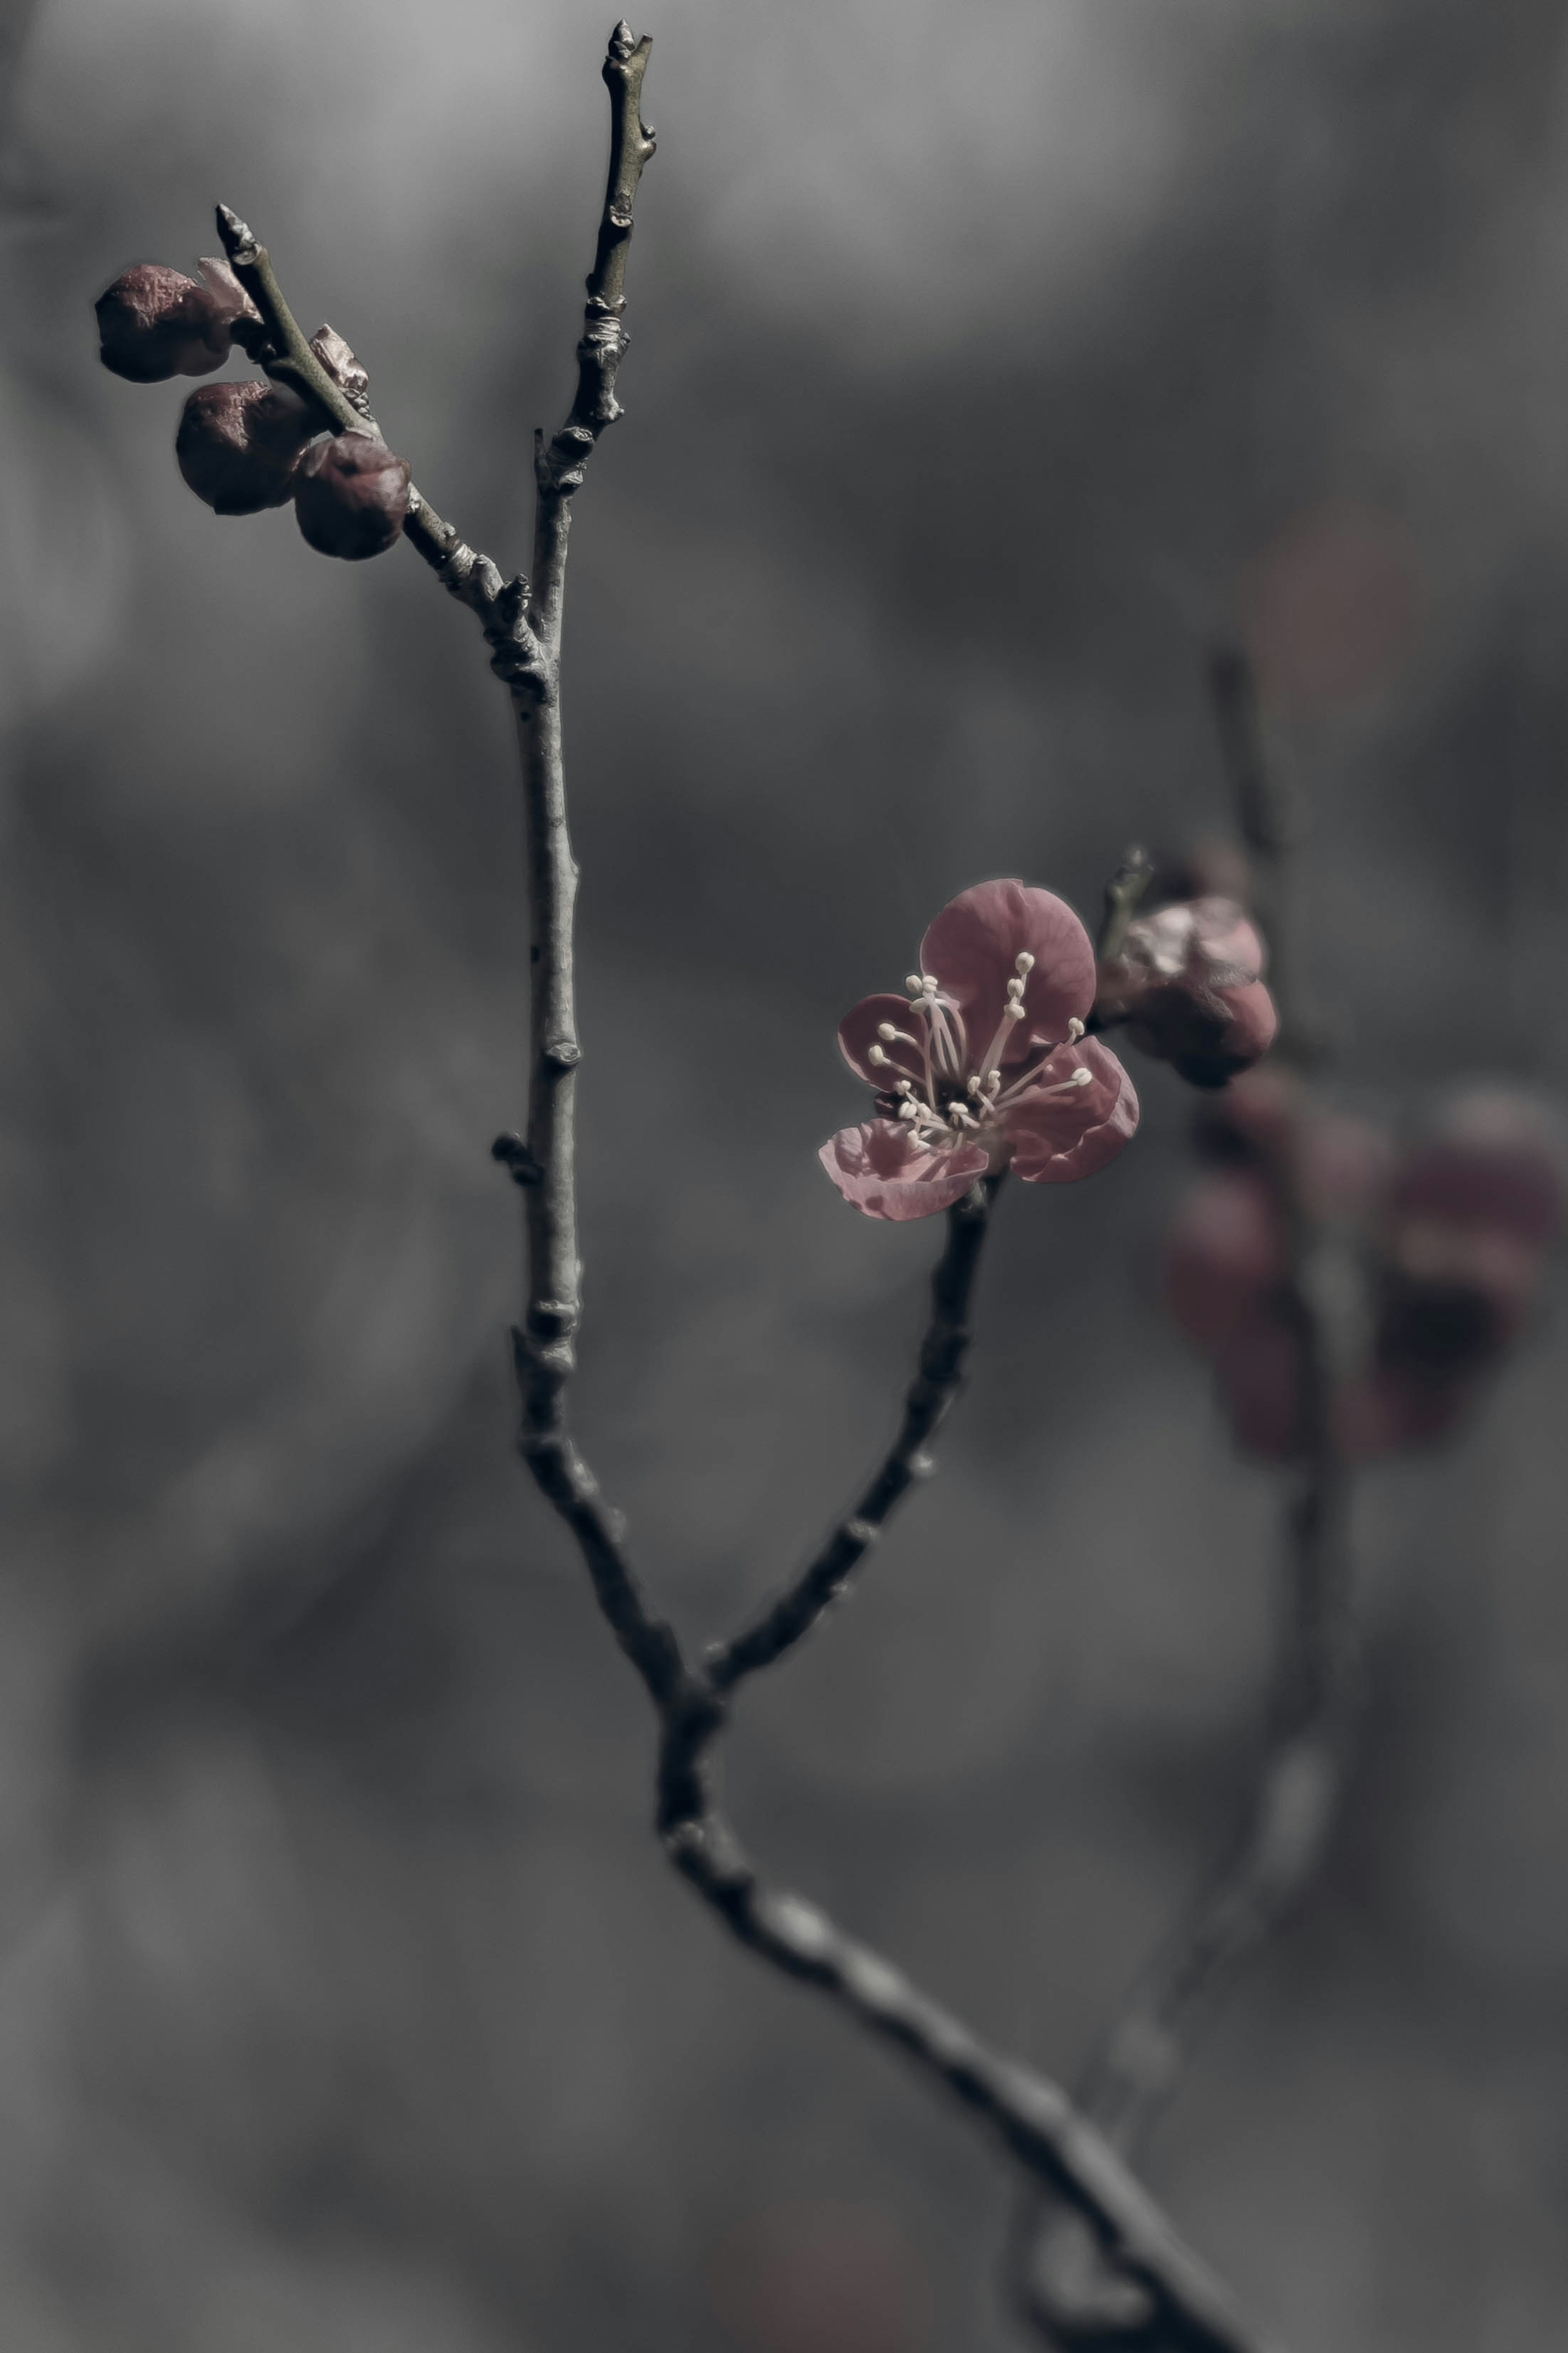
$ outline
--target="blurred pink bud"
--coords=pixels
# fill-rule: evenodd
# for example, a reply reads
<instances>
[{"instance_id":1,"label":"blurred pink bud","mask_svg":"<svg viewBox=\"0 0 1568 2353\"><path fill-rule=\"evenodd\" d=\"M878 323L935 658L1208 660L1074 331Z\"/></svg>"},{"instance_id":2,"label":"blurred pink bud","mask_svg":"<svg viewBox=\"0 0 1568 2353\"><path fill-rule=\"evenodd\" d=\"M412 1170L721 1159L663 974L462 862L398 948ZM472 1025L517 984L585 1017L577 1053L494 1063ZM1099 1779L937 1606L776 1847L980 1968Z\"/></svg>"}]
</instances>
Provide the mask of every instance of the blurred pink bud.
<instances>
[{"instance_id":1,"label":"blurred pink bud","mask_svg":"<svg viewBox=\"0 0 1568 2353\"><path fill-rule=\"evenodd\" d=\"M1207 1176L1190 1191L1179 1208L1168 1235L1164 1250L1163 1287L1166 1302L1180 1329L1201 1345L1211 1349L1259 1318L1287 1277L1288 1257L1284 1227L1272 1187L1262 1175L1238 1168Z\"/></svg>"},{"instance_id":2,"label":"blurred pink bud","mask_svg":"<svg viewBox=\"0 0 1568 2353\"><path fill-rule=\"evenodd\" d=\"M1266 958L1262 940L1242 907L1232 899L1212 896L1167 905L1130 923L1119 954L1100 965L1095 1008L1101 1026L1125 1022L1131 1040L1147 1053L1169 1061L1192 1084L1216 1089L1257 1060L1272 1042L1278 1026L1275 1007L1260 977Z\"/></svg>"},{"instance_id":3,"label":"blurred pink bud","mask_svg":"<svg viewBox=\"0 0 1568 2353\"><path fill-rule=\"evenodd\" d=\"M847 1064L876 1092L878 1119L840 1132L820 1149L822 1165L845 1198L870 1216L902 1220L952 1207L979 1176L1012 1166L1025 1182L1064 1183L1093 1173L1120 1153L1138 1124L1137 1097L1120 1060L1083 1030L1093 1000L1094 957L1087 932L1067 903L1048 892L1009 880L976 885L944 906L928 928L904 996L877 995L859 1001L839 1025L839 1048Z\"/></svg>"},{"instance_id":4,"label":"blurred pink bud","mask_svg":"<svg viewBox=\"0 0 1568 2353\"><path fill-rule=\"evenodd\" d=\"M1537 1105L1500 1090L1478 1090L1450 1097L1427 1134L1407 1150L1393 1173L1386 1225L1386 1266L1379 1326L1379 1356L1383 1364L1430 1378L1473 1373L1501 1353L1523 1325L1539 1285L1542 1256L1561 1226L1563 1195L1562 1140Z\"/></svg>"},{"instance_id":5,"label":"blurred pink bud","mask_svg":"<svg viewBox=\"0 0 1568 2353\"><path fill-rule=\"evenodd\" d=\"M226 269L223 280L206 286L163 264L146 263L134 266L108 289L96 303L102 364L127 380L144 383L165 380L178 375L205 375L221 365L230 351L233 322L247 306L247 299Z\"/></svg>"},{"instance_id":6,"label":"blurred pink bud","mask_svg":"<svg viewBox=\"0 0 1568 2353\"><path fill-rule=\"evenodd\" d=\"M1519 1334L1538 1288L1542 1253L1561 1219L1563 1162L1551 1124L1534 1105L1494 1091L1454 1097L1424 1139L1398 1157L1388 1136L1363 1123L1320 1110L1289 1073L1259 1071L1240 1079L1203 1121L1209 1150L1226 1165L1196 1186L1176 1215L1165 1250L1165 1299L1179 1326L1213 1356L1219 1391L1239 1447L1266 1460L1296 1460L1306 1448L1302 1335L1289 1285L1289 1203L1355 1240L1364 1268L1373 1327L1369 1363L1338 1388L1331 1405L1333 1436L1348 1458L1362 1460L1429 1441L1451 1429L1472 1398L1479 1378Z\"/></svg>"},{"instance_id":7,"label":"blurred pink bud","mask_svg":"<svg viewBox=\"0 0 1568 2353\"><path fill-rule=\"evenodd\" d=\"M283 503L290 495L300 454L314 429L304 403L282 387L250 380L203 387L187 397L174 446L182 476L196 495L221 515L250 514Z\"/></svg>"},{"instance_id":8,"label":"blurred pink bud","mask_svg":"<svg viewBox=\"0 0 1568 2353\"><path fill-rule=\"evenodd\" d=\"M1293 1148L1298 1128L1307 1115L1308 1096L1300 1078L1282 1065L1265 1065L1237 1075L1224 1090L1201 1102L1195 1113L1194 1141L1202 1157L1224 1165L1281 1166Z\"/></svg>"},{"instance_id":9,"label":"blurred pink bud","mask_svg":"<svg viewBox=\"0 0 1568 2353\"><path fill-rule=\"evenodd\" d=\"M1234 1332L1215 1352L1216 1383L1239 1450L1264 1461L1298 1461L1307 1449L1301 1336L1283 1314L1261 1318ZM1470 1400L1470 1385L1454 1377L1422 1377L1378 1364L1340 1386L1331 1404L1331 1430L1336 1444L1348 1460L1363 1461L1431 1441L1452 1428Z\"/></svg>"},{"instance_id":10,"label":"blurred pink bud","mask_svg":"<svg viewBox=\"0 0 1568 2353\"><path fill-rule=\"evenodd\" d=\"M1397 1219L1433 1221L1468 1229L1495 1229L1539 1250L1553 1240L1562 1224L1565 1187L1564 1146L1557 1124L1535 1103L1500 1089L1476 1089L1455 1094L1442 1109L1429 1134L1407 1152L1396 1174L1393 1208Z\"/></svg>"},{"instance_id":11,"label":"blurred pink bud","mask_svg":"<svg viewBox=\"0 0 1568 2353\"><path fill-rule=\"evenodd\" d=\"M408 509L410 466L369 433L350 432L319 442L308 452L300 467L294 498L300 527L308 543L321 554L351 560L365 560L387 551L399 538Z\"/></svg>"}]
</instances>

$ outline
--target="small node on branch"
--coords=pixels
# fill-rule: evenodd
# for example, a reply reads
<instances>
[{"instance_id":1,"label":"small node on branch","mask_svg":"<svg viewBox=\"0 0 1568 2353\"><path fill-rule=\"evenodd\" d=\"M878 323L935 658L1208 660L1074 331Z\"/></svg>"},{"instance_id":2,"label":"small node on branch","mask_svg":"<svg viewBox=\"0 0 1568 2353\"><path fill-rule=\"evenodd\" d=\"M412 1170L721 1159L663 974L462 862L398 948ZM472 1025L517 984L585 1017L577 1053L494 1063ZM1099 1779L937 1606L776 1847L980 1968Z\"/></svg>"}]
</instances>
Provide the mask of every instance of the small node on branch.
<instances>
[{"instance_id":1,"label":"small node on branch","mask_svg":"<svg viewBox=\"0 0 1568 2353\"><path fill-rule=\"evenodd\" d=\"M328 323L324 323L310 339L310 346L329 375L356 408L368 411L368 375L345 339Z\"/></svg>"},{"instance_id":2,"label":"small node on branch","mask_svg":"<svg viewBox=\"0 0 1568 2353\"><path fill-rule=\"evenodd\" d=\"M568 1039L555 1039L546 1042L542 1050L542 1059L553 1071L565 1072L575 1069L582 1060L582 1050L574 1040Z\"/></svg>"},{"instance_id":3,"label":"small node on branch","mask_svg":"<svg viewBox=\"0 0 1568 2353\"><path fill-rule=\"evenodd\" d=\"M497 1163L505 1166L516 1184L524 1188L540 1185L543 1173L521 1139L513 1133L508 1132L497 1136L490 1147L491 1156Z\"/></svg>"},{"instance_id":4,"label":"small node on branch","mask_svg":"<svg viewBox=\"0 0 1568 2353\"><path fill-rule=\"evenodd\" d=\"M220 515L247 515L285 503L292 493L301 455L316 428L311 414L293 394L280 386L253 381L226 383L200 388L186 398L174 450L182 477L197 496Z\"/></svg>"}]
</instances>

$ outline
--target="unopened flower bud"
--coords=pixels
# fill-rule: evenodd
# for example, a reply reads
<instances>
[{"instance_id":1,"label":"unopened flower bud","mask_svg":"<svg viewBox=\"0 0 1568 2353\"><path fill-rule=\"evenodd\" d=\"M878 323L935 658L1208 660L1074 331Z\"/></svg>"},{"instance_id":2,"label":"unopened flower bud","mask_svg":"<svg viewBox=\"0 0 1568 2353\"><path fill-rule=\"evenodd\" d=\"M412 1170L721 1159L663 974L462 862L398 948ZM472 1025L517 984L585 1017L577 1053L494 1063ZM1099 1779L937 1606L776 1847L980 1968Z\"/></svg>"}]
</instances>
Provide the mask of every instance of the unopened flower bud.
<instances>
[{"instance_id":1,"label":"unopened flower bud","mask_svg":"<svg viewBox=\"0 0 1568 2353\"><path fill-rule=\"evenodd\" d=\"M368 559L388 550L399 537L408 508L410 465L370 435L353 431L320 443L309 452L301 465L296 492L296 510L301 532L309 544L322 554L352 560Z\"/></svg>"},{"instance_id":2,"label":"unopened flower bud","mask_svg":"<svg viewBox=\"0 0 1568 2353\"><path fill-rule=\"evenodd\" d=\"M1209 897L1164 907L1129 924L1120 953L1099 967L1096 1010L1103 1027L1123 1021L1134 1044L1172 1064L1190 1083L1206 1088L1219 1087L1258 1060L1271 1043L1277 1028L1277 1011L1260 976L1264 961L1263 942L1240 906L1227 898Z\"/></svg>"},{"instance_id":3,"label":"unopened flower bud","mask_svg":"<svg viewBox=\"0 0 1568 2353\"><path fill-rule=\"evenodd\" d=\"M123 378L143 383L165 380L178 375L205 375L219 367L229 353L234 322L247 306L242 290L227 271L213 284L204 284L163 264L143 262L128 270L107 290L95 305L102 364Z\"/></svg>"},{"instance_id":4,"label":"unopened flower bud","mask_svg":"<svg viewBox=\"0 0 1568 2353\"><path fill-rule=\"evenodd\" d=\"M285 502L291 493L300 458L314 429L310 413L298 397L280 386L253 381L226 383L200 388L187 398L176 439L176 457L185 483L219 515L250 514Z\"/></svg>"}]
</instances>

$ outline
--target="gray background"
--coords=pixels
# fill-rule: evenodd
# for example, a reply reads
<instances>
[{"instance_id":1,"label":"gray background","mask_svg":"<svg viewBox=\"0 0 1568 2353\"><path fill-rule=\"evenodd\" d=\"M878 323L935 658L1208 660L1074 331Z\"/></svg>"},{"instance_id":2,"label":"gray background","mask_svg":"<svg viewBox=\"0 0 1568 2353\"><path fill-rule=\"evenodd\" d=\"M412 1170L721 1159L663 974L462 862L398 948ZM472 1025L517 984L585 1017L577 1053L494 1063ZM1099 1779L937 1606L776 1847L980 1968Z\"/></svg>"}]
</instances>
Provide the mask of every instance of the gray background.
<instances>
[{"instance_id":1,"label":"gray background","mask_svg":"<svg viewBox=\"0 0 1568 2353\"><path fill-rule=\"evenodd\" d=\"M516 1198L486 1155L521 1095L524 955L508 717L471 627L409 554L351 570L309 554L288 512L219 522L182 489L169 450L184 386L127 386L96 366L89 301L132 259L194 263L221 196L258 227L308 327L324 312L366 360L380 417L443 512L505 561L524 555L531 427L560 417L603 175L605 8L572 0L49 0L11 26L1 333L5 1474L12 1517L0 1602L0 2340L29 2353L991 2353L1009 2341L992 2284L1005 2197L993 2160L886 2059L723 1942L647 1837L649 1724L562 1541L512 1461L502 1333L519 1290ZM568 627L569 754L583 866L586 1335L578 1419L661 1596L694 1634L720 1630L790 1567L885 1439L937 1235L857 1219L822 1179L815 1146L860 1107L831 1042L847 1003L902 976L928 914L984 874L1022 872L1089 907L1130 834L1176 846L1226 818L1198 660L1302 516L1359 513L1399 552L1419 616L1374 678L1275 698L1271 742L1313 800L1314 978L1340 1029L1348 1095L1394 1113L1478 1071L1559 1086L1568 1046L1561 919L1568 554L1568 14L1558 0L659 0L646 107L662 142L638 204L625 405L579 502ZM1007 1198L983 1285L984 1343L938 1478L833 1626L754 1695L728 1753L736 1811L761 1854L1005 2042L1067 2073L1219 1838L1255 1731L1268 1647L1277 1482L1232 1461L1197 1365L1154 1312L1158 1230L1187 1173L1187 1099L1144 1063L1139 1144L1094 1183ZM1293 2353L1541 2353L1568 2337L1568 1647L1561 1315L1549 1310L1455 1451L1369 1477L1360 1510L1374 1666L1370 1747L1316 1908L1247 1981L1157 2142L1156 2185Z\"/></svg>"}]
</instances>

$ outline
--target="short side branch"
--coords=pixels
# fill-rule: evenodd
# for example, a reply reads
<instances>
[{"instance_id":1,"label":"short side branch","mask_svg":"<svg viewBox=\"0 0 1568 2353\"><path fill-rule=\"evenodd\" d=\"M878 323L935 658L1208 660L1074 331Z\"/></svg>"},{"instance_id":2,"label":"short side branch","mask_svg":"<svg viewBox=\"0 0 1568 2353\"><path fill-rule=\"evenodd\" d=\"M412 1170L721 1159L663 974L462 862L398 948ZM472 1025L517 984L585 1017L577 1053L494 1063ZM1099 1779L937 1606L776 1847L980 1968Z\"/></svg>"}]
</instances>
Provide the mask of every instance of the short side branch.
<instances>
[{"instance_id":1,"label":"short side branch","mask_svg":"<svg viewBox=\"0 0 1568 2353\"><path fill-rule=\"evenodd\" d=\"M259 322L241 321L235 334L265 374L297 393L315 411L322 428L337 433L354 430L385 440L369 406L367 392L351 391L331 374L299 325L283 294L268 249L229 206L216 207L217 229L234 272L259 312ZM455 526L446 522L420 491L411 484L404 535L436 572L443 586L478 616L491 644L512 643L517 635L520 600L509 595L498 565L463 543Z\"/></svg>"},{"instance_id":2,"label":"short side branch","mask_svg":"<svg viewBox=\"0 0 1568 2353\"><path fill-rule=\"evenodd\" d=\"M710 1682L721 1692L774 1662L804 1637L844 1590L864 1555L879 1539L889 1518L910 1487L935 1467L925 1450L961 1389L971 1335L968 1325L970 1302L993 1202L1002 1178L985 1179L948 1213L949 1240L932 1276L931 1314L897 1438L869 1483L797 1581L741 1632L711 1651L706 1662Z\"/></svg>"}]
</instances>

